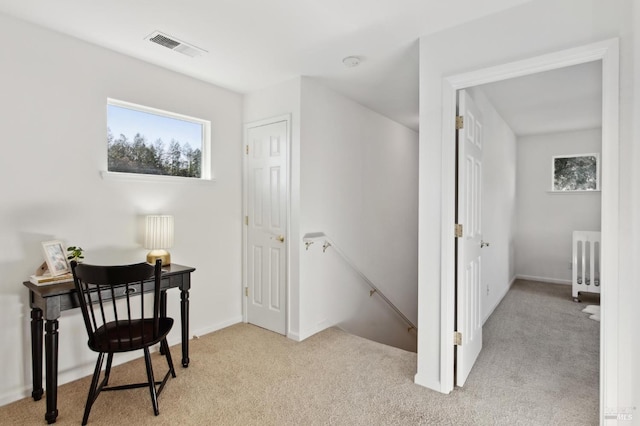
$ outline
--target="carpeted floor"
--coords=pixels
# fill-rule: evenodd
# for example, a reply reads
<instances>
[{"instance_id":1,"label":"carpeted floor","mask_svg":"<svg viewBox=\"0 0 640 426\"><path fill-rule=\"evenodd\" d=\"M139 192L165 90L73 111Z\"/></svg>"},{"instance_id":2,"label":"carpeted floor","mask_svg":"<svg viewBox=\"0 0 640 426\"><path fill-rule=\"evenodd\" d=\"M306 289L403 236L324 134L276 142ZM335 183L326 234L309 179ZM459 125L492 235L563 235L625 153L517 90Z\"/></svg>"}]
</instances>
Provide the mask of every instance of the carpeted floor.
<instances>
[{"instance_id":1,"label":"carpeted floor","mask_svg":"<svg viewBox=\"0 0 640 426\"><path fill-rule=\"evenodd\" d=\"M148 391L141 389L100 394L89 417L89 425L389 425L581 425L598 424L598 323L580 311L586 305L571 302L571 287L522 281L517 281L485 325L483 350L465 386L447 396L415 385L416 354L366 340L332 327L300 343L251 325L239 324L191 341L191 365L187 370L177 366L178 378L169 381L160 399L160 416L153 417ZM80 424L90 377L59 387L59 425ZM23 425L44 424L45 400L35 402L27 398L0 408L0 424ZM144 379L144 362L140 359L114 368L112 383ZM154 365L157 377L167 364L155 354ZM172 352L178 361L179 346L174 346Z\"/></svg>"}]
</instances>

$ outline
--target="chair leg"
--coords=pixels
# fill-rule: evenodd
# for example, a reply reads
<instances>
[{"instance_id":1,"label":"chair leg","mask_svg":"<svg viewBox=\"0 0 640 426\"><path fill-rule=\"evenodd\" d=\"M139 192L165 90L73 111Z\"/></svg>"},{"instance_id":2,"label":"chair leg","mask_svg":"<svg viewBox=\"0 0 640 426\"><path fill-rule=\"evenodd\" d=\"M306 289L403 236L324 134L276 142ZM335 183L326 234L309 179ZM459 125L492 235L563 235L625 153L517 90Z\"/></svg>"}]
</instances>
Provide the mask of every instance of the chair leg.
<instances>
[{"instance_id":1,"label":"chair leg","mask_svg":"<svg viewBox=\"0 0 640 426\"><path fill-rule=\"evenodd\" d=\"M144 351L145 361L149 386L150 394L155 416L159 415L158 402L154 376L151 361L151 359L148 347L143 347Z\"/></svg>"},{"instance_id":2,"label":"chair leg","mask_svg":"<svg viewBox=\"0 0 640 426\"><path fill-rule=\"evenodd\" d=\"M166 338L161 341L161 353L163 353L166 357L169 369L174 379L176 376L175 370L173 364L172 359L167 340L166 341Z\"/></svg>"},{"instance_id":3,"label":"chair leg","mask_svg":"<svg viewBox=\"0 0 640 426\"><path fill-rule=\"evenodd\" d=\"M107 362L106 366L105 373L104 385L107 386L110 375L112 365L113 357L114 353L108 353L107 358Z\"/></svg>"},{"instance_id":4,"label":"chair leg","mask_svg":"<svg viewBox=\"0 0 640 426\"><path fill-rule=\"evenodd\" d=\"M83 418L82 424L83 426L87 424L88 419L92 406L94 402L97 397L97 387L98 389L100 375L104 358L104 353L100 352L97 360L88 395Z\"/></svg>"}]
</instances>

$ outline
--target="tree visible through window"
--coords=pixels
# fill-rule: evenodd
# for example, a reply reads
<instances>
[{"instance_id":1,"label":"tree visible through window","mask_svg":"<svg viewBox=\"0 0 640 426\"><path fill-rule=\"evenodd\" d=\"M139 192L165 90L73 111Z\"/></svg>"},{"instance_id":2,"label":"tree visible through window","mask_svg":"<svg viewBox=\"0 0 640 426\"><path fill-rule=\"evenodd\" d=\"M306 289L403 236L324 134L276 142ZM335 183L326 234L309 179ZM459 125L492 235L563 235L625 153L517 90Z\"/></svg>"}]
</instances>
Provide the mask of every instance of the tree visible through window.
<instances>
[{"instance_id":1,"label":"tree visible through window","mask_svg":"<svg viewBox=\"0 0 640 426\"><path fill-rule=\"evenodd\" d=\"M563 156L557 156L553 157L553 191L588 191L599 190L599 154L581 154L583 155Z\"/></svg>"},{"instance_id":2,"label":"tree visible through window","mask_svg":"<svg viewBox=\"0 0 640 426\"><path fill-rule=\"evenodd\" d=\"M203 173L203 168L208 169L207 164L203 162L203 152L207 150L209 131L209 122L168 112L109 99L107 106L108 171L156 175L163 175L198 178L208 178L207 173Z\"/></svg>"}]
</instances>

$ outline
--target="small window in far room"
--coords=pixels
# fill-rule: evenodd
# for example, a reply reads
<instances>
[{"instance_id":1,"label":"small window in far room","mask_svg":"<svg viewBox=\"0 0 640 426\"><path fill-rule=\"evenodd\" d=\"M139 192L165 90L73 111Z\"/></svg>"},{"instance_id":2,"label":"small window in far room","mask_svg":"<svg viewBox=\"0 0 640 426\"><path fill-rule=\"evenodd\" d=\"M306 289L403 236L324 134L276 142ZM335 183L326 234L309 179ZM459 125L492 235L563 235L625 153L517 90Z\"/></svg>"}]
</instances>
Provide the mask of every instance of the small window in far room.
<instances>
[{"instance_id":1,"label":"small window in far room","mask_svg":"<svg viewBox=\"0 0 640 426\"><path fill-rule=\"evenodd\" d=\"M108 172L130 173L148 175L158 175L205 179L210 179L210 121L112 99L107 99L107 108Z\"/></svg>"},{"instance_id":2,"label":"small window in far room","mask_svg":"<svg viewBox=\"0 0 640 426\"><path fill-rule=\"evenodd\" d=\"M600 190L600 173L599 154L581 154L577 155L553 156L553 163L552 190L556 192L569 191L595 191Z\"/></svg>"}]
</instances>

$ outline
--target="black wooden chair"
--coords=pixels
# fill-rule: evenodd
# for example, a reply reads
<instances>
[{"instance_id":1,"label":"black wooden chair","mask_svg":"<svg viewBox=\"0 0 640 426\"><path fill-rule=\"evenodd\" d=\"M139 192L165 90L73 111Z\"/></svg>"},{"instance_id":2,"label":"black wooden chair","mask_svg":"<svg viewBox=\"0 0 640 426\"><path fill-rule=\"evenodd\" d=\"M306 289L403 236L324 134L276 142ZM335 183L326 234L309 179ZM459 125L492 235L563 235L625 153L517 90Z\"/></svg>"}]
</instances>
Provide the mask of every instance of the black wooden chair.
<instances>
[{"instance_id":1,"label":"black wooden chair","mask_svg":"<svg viewBox=\"0 0 640 426\"><path fill-rule=\"evenodd\" d=\"M88 335L88 345L91 350L99 353L87 399L82 425L86 425L92 405L102 390L106 391L148 387L150 392L154 413L159 415L158 398L170 375L176 377L166 337L173 325L173 318L160 317L160 304L161 261L157 260L155 266L145 263L121 266L101 266L71 263L74 281ZM141 349L144 353L148 382L107 387L111 370L114 353L134 351ZM154 378L149 347L160 342L161 353L166 356L169 369L162 381L156 382ZM105 354L107 355L107 362L103 380L99 381ZM145 291L153 290L153 301L139 294Z\"/></svg>"}]
</instances>

